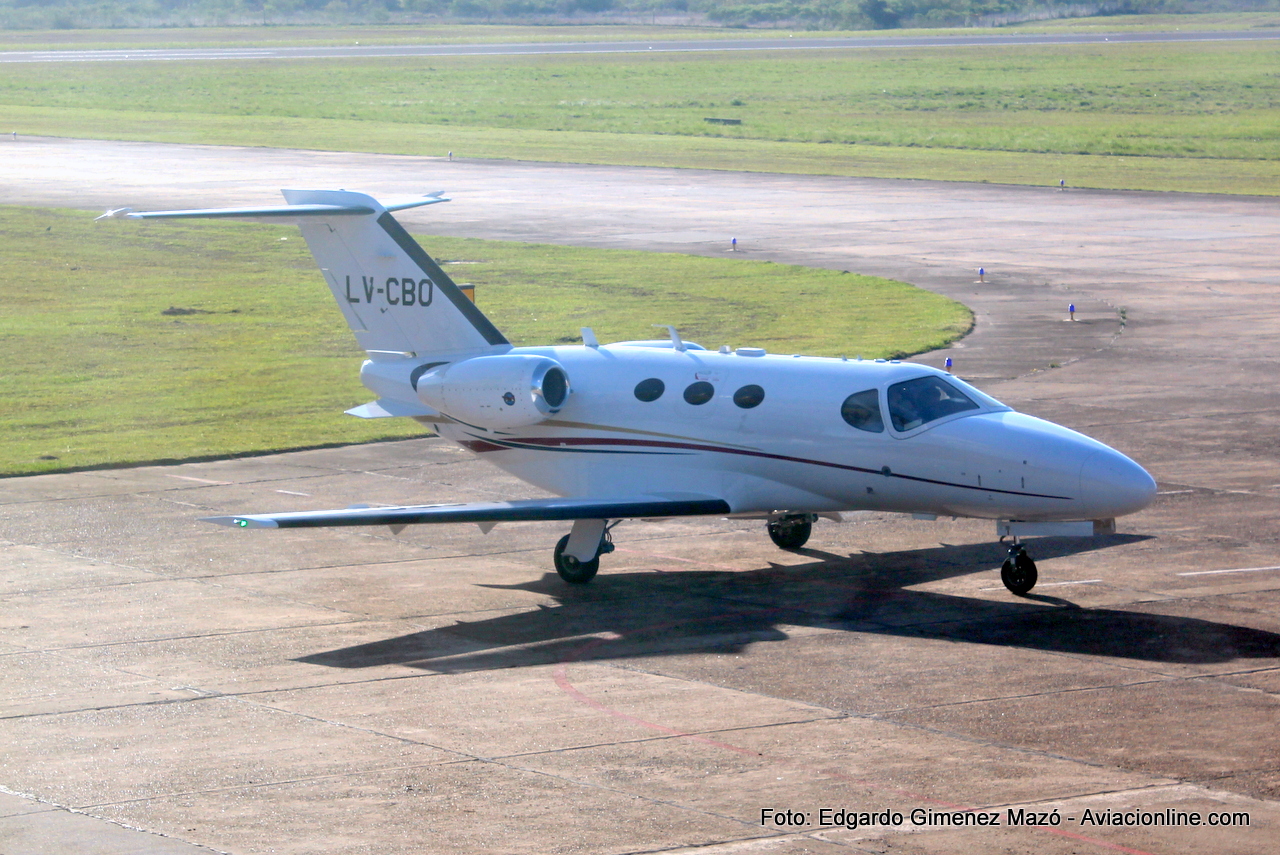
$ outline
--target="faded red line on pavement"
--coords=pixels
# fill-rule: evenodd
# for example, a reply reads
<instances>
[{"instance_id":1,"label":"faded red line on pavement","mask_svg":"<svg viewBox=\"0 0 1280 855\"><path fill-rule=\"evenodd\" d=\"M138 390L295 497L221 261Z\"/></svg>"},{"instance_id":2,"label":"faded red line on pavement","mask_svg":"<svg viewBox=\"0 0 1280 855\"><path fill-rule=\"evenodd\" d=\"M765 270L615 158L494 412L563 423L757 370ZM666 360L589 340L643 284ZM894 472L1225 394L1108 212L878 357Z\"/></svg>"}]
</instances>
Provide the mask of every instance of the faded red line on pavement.
<instances>
[{"instance_id":1,"label":"faded red line on pavement","mask_svg":"<svg viewBox=\"0 0 1280 855\"><path fill-rule=\"evenodd\" d=\"M745 755L761 757L761 753L710 738L689 733L628 714L594 700L572 685L567 676L567 665L583 655L592 648L608 642L611 639L596 639L577 651L573 659L561 662L557 667L554 673L556 684L571 697L578 702L611 716L645 728Z\"/></svg>"}]
</instances>

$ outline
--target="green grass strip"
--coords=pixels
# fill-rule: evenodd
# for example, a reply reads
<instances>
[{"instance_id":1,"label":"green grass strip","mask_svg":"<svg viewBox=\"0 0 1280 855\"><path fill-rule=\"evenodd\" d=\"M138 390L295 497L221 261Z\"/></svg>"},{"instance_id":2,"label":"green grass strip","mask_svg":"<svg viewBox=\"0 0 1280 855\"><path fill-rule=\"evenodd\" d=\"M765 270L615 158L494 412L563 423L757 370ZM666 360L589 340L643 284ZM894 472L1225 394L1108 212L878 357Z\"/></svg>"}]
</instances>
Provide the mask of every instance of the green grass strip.
<instances>
[{"instance_id":1,"label":"green grass strip","mask_svg":"<svg viewBox=\"0 0 1280 855\"><path fill-rule=\"evenodd\" d=\"M1 275L6 285L0 295L0 393L7 404L0 418L0 475L248 454L421 435L423 429L408 420L358 420L342 411L372 398L357 380L363 353L357 348L295 228L218 222L93 222L89 213L0 207ZM422 242L459 280L476 284L480 306L515 344L576 343L580 326L593 326L601 341L655 338L654 322L678 324L686 337L712 347L722 344L763 346L776 351L875 357L932 350L966 333L973 320L964 306L901 282L765 262L432 237Z\"/></svg>"},{"instance_id":2,"label":"green grass strip","mask_svg":"<svg viewBox=\"0 0 1280 855\"><path fill-rule=\"evenodd\" d=\"M13 65L0 80L0 111L21 134L270 146L327 150L568 162L1045 185L1064 179L1072 187L1259 194L1280 193L1280 128L1274 119L1280 104L1280 42L1060 46L741 54L731 53L356 59L341 61L196 62L171 64L131 63Z\"/></svg>"},{"instance_id":3,"label":"green grass strip","mask_svg":"<svg viewBox=\"0 0 1280 855\"><path fill-rule=\"evenodd\" d=\"M1280 160L1157 157L1016 152L894 146L805 143L739 139L468 127L409 126L399 123L328 119L309 119L29 107L3 107L3 116L23 134L63 137L219 145L237 145L445 157L450 150L460 157L606 165L704 169L754 172L1054 186L1063 178L1070 187L1280 196Z\"/></svg>"}]
</instances>

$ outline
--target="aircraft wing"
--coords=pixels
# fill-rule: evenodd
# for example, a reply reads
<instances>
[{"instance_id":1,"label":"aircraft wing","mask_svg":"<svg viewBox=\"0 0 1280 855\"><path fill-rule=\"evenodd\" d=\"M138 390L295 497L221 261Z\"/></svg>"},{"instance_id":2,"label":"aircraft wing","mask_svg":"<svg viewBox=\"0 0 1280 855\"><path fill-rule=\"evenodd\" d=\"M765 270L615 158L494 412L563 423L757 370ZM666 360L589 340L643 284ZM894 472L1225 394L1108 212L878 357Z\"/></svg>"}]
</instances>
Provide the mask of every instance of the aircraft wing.
<instances>
[{"instance_id":1,"label":"aircraft wing","mask_svg":"<svg viewBox=\"0 0 1280 855\"><path fill-rule=\"evenodd\" d=\"M562 521L586 519L663 518L680 516L729 515L732 509L723 499L698 495L683 495L675 498L652 497L609 499L554 498L511 501L389 507L360 507L348 509L209 517L202 521L240 528L279 528L382 525L397 526L431 523L493 523L521 521Z\"/></svg>"}]
</instances>

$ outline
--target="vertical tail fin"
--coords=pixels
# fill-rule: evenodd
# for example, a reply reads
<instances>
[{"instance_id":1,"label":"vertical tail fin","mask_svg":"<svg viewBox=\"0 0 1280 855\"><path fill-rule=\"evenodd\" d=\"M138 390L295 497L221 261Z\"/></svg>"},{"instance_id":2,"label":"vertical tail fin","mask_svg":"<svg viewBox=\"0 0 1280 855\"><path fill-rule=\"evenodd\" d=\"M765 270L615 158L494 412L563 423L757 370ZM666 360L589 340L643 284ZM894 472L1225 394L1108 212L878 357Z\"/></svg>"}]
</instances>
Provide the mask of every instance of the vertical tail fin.
<instances>
[{"instance_id":1,"label":"vertical tail fin","mask_svg":"<svg viewBox=\"0 0 1280 855\"><path fill-rule=\"evenodd\" d=\"M283 190L288 206L252 208L148 212L112 212L132 219L196 217L291 220L296 221L343 314L361 346L376 359L380 355L426 356L464 352L502 352L510 349L510 343L392 216L391 211L448 200L435 196L400 205L385 206L366 194L342 190Z\"/></svg>"},{"instance_id":2,"label":"vertical tail fin","mask_svg":"<svg viewBox=\"0 0 1280 855\"><path fill-rule=\"evenodd\" d=\"M368 195L346 191L283 191L290 206L329 205L372 209L372 213L354 216L308 217L299 221L304 238L353 332L366 351L423 355L510 347L509 342L381 204Z\"/></svg>"}]
</instances>

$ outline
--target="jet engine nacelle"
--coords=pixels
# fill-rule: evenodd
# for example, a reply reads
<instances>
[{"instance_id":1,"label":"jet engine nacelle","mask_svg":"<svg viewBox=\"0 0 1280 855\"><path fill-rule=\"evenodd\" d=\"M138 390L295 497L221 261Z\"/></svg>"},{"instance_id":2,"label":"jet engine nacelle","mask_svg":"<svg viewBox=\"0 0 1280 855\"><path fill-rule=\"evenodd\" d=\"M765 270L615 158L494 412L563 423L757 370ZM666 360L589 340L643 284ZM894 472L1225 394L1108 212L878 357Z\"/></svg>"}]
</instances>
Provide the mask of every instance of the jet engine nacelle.
<instances>
[{"instance_id":1,"label":"jet engine nacelle","mask_svg":"<svg viewBox=\"0 0 1280 855\"><path fill-rule=\"evenodd\" d=\"M416 392L423 403L459 421L484 428L510 428L528 426L542 421L559 411L570 394L569 379L562 366L553 359L544 356L507 354L475 357L427 372L417 380Z\"/></svg>"}]
</instances>

